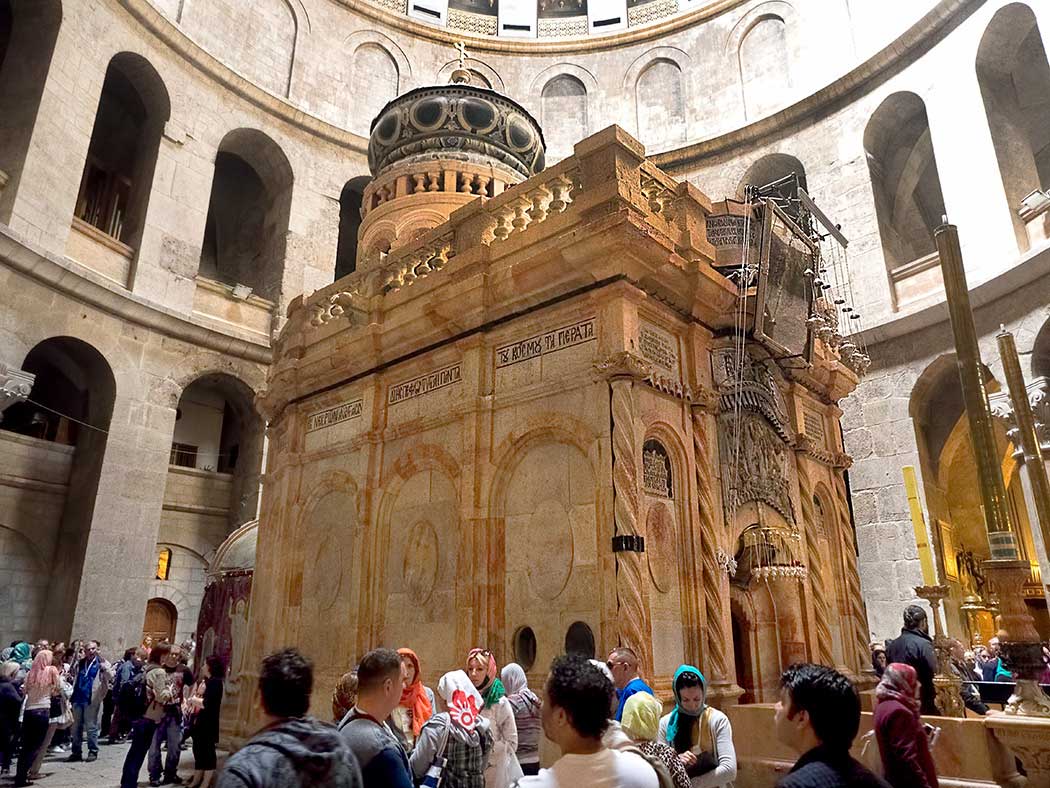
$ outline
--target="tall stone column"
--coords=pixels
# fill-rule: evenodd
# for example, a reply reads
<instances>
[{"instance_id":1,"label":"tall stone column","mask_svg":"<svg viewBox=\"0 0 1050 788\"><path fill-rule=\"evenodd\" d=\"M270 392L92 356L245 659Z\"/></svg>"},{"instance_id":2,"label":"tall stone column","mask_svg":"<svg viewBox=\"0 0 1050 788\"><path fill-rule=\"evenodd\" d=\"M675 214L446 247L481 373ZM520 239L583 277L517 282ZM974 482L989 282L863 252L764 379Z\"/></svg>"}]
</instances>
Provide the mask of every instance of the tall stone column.
<instances>
[{"instance_id":1,"label":"tall stone column","mask_svg":"<svg viewBox=\"0 0 1050 788\"><path fill-rule=\"evenodd\" d=\"M643 358L622 350L596 367L608 377L611 393L614 515L614 534L612 548L616 556L617 644L631 648L638 654L641 674L652 676L651 631L646 586L647 582L644 552L644 535L639 530L638 457L640 447L637 439L634 394L635 383L651 374L650 365Z\"/></svg>"},{"instance_id":2,"label":"tall stone column","mask_svg":"<svg viewBox=\"0 0 1050 788\"><path fill-rule=\"evenodd\" d=\"M3 419L3 411L12 405L25 401L31 392L35 376L32 374L0 362L0 424Z\"/></svg>"},{"instance_id":3,"label":"tall stone column","mask_svg":"<svg viewBox=\"0 0 1050 788\"><path fill-rule=\"evenodd\" d=\"M834 664L833 643L833 635L831 627L831 614L828 602L829 591L813 503L813 494L808 475L800 462L799 464L799 477L801 492L801 505L806 544L809 595L813 604L813 615L816 640L811 651L813 659L818 662L829 666ZM830 597L834 599L835 595L831 592Z\"/></svg>"},{"instance_id":4,"label":"tall stone column","mask_svg":"<svg viewBox=\"0 0 1050 788\"><path fill-rule=\"evenodd\" d=\"M1034 623L1023 598L1023 585L1030 572L1029 562L1020 559L1014 534L1009 525L1005 489L995 445L991 413L982 375L981 361L957 230L953 225L944 224L935 231L957 356L957 363L977 470L991 557L984 565L988 578L1000 601L1002 651L1006 665L1017 677L1017 686L1005 709L1005 713L1050 717L1050 701L1034 682L1042 670L1041 647Z\"/></svg>"},{"instance_id":5,"label":"tall stone column","mask_svg":"<svg viewBox=\"0 0 1050 788\"><path fill-rule=\"evenodd\" d=\"M733 643L729 603L730 590L722 535L725 527L718 515L721 508L714 485L716 476L711 456L717 433L713 418L703 405L693 404L692 425L702 565L703 600L705 608L705 630L703 634L703 658L706 663L702 668L706 673L712 692L733 698L739 697L741 690L736 684L733 656Z\"/></svg>"}]
</instances>

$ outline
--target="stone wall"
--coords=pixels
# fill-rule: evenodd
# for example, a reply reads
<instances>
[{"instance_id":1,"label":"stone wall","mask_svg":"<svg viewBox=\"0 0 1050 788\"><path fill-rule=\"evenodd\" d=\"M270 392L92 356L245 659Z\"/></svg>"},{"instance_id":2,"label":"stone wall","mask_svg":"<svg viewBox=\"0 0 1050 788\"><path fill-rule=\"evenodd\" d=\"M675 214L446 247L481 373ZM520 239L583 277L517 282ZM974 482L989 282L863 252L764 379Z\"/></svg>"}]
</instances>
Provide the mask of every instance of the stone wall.
<instances>
[{"instance_id":1,"label":"stone wall","mask_svg":"<svg viewBox=\"0 0 1050 788\"><path fill-rule=\"evenodd\" d=\"M58 532L74 457L74 447L0 431L0 610L5 611L0 623L0 642L8 643L17 638L30 639L38 636L46 600L48 580L54 561L62 561Z\"/></svg>"}]
</instances>

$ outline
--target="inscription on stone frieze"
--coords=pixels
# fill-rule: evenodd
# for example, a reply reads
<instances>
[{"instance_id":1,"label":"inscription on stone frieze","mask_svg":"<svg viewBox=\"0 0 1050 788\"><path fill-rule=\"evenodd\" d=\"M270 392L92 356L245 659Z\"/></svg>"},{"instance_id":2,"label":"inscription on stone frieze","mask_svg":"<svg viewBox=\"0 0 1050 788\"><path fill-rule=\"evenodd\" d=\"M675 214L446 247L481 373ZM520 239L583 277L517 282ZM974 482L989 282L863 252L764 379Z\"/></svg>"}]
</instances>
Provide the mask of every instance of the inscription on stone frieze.
<instances>
[{"instance_id":1,"label":"inscription on stone frieze","mask_svg":"<svg viewBox=\"0 0 1050 788\"><path fill-rule=\"evenodd\" d=\"M673 497L672 478L669 457L664 447L659 441L653 439L645 441L643 448L643 489L650 494L668 498Z\"/></svg>"},{"instance_id":2,"label":"inscription on stone frieze","mask_svg":"<svg viewBox=\"0 0 1050 788\"><path fill-rule=\"evenodd\" d=\"M418 397L460 382L461 378L461 365L456 364L428 374L399 383L390 387L388 391L388 405L393 405L413 398Z\"/></svg>"},{"instance_id":3,"label":"inscription on stone frieze","mask_svg":"<svg viewBox=\"0 0 1050 788\"><path fill-rule=\"evenodd\" d=\"M496 368L501 368L587 342L595 339L595 318L590 318L497 348L495 352Z\"/></svg>"},{"instance_id":4,"label":"inscription on stone frieze","mask_svg":"<svg viewBox=\"0 0 1050 788\"><path fill-rule=\"evenodd\" d=\"M308 416L306 431L310 432L335 425L342 422L361 417L363 412L363 403L360 399L343 403L331 408L311 414Z\"/></svg>"},{"instance_id":5,"label":"inscription on stone frieze","mask_svg":"<svg viewBox=\"0 0 1050 788\"><path fill-rule=\"evenodd\" d=\"M639 332L639 351L644 358L665 371L677 376L679 371L678 356L678 344L676 338L671 334L651 324L642 321Z\"/></svg>"},{"instance_id":6,"label":"inscription on stone frieze","mask_svg":"<svg viewBox=\"0 0 1050 788\"><path fill-rule=\"evenodd\" d=\"M726 215L722 216L708 216L706 222L706 232L708 242L717 247L734 246L742 246L744 242L744 232L745 218L741 216Z\"/></svg>"}]
</instances>

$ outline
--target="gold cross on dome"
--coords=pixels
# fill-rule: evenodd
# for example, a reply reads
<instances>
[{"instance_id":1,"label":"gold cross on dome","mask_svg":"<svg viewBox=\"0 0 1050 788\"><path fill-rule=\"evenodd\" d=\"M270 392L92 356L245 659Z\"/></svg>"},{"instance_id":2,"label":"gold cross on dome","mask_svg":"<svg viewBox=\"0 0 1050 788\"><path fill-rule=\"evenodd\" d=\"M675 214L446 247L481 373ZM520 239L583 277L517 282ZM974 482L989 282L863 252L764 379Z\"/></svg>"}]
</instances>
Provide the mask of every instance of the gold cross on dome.
<instances>
[{"instance_id":1,"label":"gold cross on dome","mask_svg":"<svg viewBox=\"0 0 1050 788\"><path fill-rule=\"evenodd\" d=\"M469 54L466 49L465 42L461 41L457 41L454 46L458 53L459 68L463 70L465 61Z\"/></svg>"}]
</instances>

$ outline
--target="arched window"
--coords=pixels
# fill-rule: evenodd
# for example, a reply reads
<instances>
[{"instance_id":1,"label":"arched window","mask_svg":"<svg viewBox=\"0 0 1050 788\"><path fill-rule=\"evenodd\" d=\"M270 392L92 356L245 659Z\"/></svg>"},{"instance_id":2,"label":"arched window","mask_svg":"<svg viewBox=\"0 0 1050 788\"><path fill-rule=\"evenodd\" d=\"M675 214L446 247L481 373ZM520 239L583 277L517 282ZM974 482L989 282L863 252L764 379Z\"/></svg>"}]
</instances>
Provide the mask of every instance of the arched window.
<instances>
[{"instance_id":1,"label":"arched window","mask_svg":"<svg viewBox=\"0 0 1050 788\"><path fill-rule=\"evenodd\" d=\"M10 221L12 205L35 125L62 18L61 0L0 0L0 174L0 181L6 180L6 185L0 184L0 223Z\"/></svg>"},{"instance_id":2,"label":"arched window","mask_svg":"<svg viewBox=\"0 0 1050 788\"><path fill-rule=\"evenodd\" d=\"M220 145L215 162L215 170L208 210L199 275L230 285L244 285L263 298L276 301L280 298L284 264L286 236L289 221L293 175L289 162L277 144L262 132L250 129L238 129L227 134Z\"/></svg>"},{"instance_id":3,"label":"arched window","mask_svg":"<svg viewBox=\"0 0 1050 788\"><path fill-rule=\"evenodd\" d=\"M669 59L659 58L648 64L638 77L636 88L636 102L639 133L642 143L652 150L659 150L684 141L687 137L684 91L681 69L677 63Z\"/></svg>"},{"instance_id":4,"label":"arched window","mask_svg":"<svg viewBox=\"0 0 1050 788\"><path fill-rule=\"evenodd\" d=\"M937 266L933 231L940 223L945 212L944 203L925 106L915 93L901 92L887 97L869 120L863 136L886 267L894 286L895 303L898 307L940 289L940 279L926 280L918 275Z\"/></svg>"},{"instance_id":5,"label":"arched window","mask_svg":"<svg viewBox=\"0 0 1050 788\"><path fill-rule=\"evenodd\" d=\"M168 580L170 575L172 554L171 548L167 547L163 547L158 550L158 555L155 580Z\"/></svg>"},{"instance_id":6,"label":"arched window","mask_svg":"<svg viewBox=\"0 0 1050 788\"><path fill-rule=\"evenodd\" d=\"M51 337L33 347L19 366L36 376L30 398L5 409L0 429L26 435L39 441L21 441L23 451L41 452L39 440L74 446L71 458L67 450L44 451L41 460L53 474L51 455L69 458L68 484L46 504L43 499L31 506L8 507L3 526L31 536L33 544L64 545L55 555L41 553L40 571L47 580L47 594L37 598L37 609L23 611L28 619L46 621L48 625L67 632L72 625L75 605L82 579L81 574L95 517L95 507L109 436L108 432L113 414L116 385L112 370L105 358L93 346L73 337Z\"/></svg>"},{"instance_id":7,"label":"arched window","mask_svg":"<svg viewBox=\"0 0 1050 788\"><path fill-rule=\"evenodd\" d=\"M200 471L228 475L227 478L213 478L208 506L214 509L225 503L228 510L227 519L230 526L239 525L255 516L257 509L258 485L262 456L263 423L253 404L254 392L241 381L225 374L213 374L196 379L184 389L178 404L172 438L169 473L179 474L182 467L196 469L191 478L200 479ZM229 497L223 502L216 496L228 484Z\"/></svg>"},{"instance_id":8,"label":"arched window","mask_svg":"<svg viewBox=\"0 0 1050 788\"><path fill-rule=\"evenodd\" d=\"M786 104L786 93L791 87L786 27L785 21L777 15L768 15L760 18L752 25L741 41L738 52L738 56L746 119L750 121L764 116Z\"/></svg>"},{"instance_id":9,"label":"arched window","mask_svg":"<svg viewBox=\"0 0 1050 788\"><path fill-rule=\"evenodd\" d=\"M742 196L745 185L760 187L770 184L789 176L793 173L798 175L800 186L808 191L808 186L805 167L799 159L788 154L777 153L764 156L751 164L743 177L737 190L738 195Z\"/></svg>"},{"instance_id":10,"label":"arched window","mask_svg":"<svg viewBox=\"0 0 1050 788\"><path fill-rule=\"evenodd\" d=\"M77 220L133 248L137 248L141 239L163 128L170 115L170 104L164 84L149 62L135 53L120 53L112 58L106 73L74 214Z\"/></svg>"},{"instance_id":11,"label":"arched window","mask_svg":"<svg viewBox=\"0 0 1050 788\"><path fill-rule=\"evenodd\" d=\"M350 127L366 134L370 132L370 124L386 104L399 94L399 73L397 65L392 56L380 45L372 43L366 43L357 48L353 55L352 66L350 121Z\"/></svg>"},{"instance_id":12,"label":"arched window","mask_svg":"<svg viewBox=\"0 0 1050 788\"><path fill-rule=\"evenodd\" d=\"M1034 206L1043 204L1041 199L1025 201L1034 190L1050 191L1050 65L1032 8L1022 3L1013 3L1002 8L994 15L981 41L976 61L977 73L993 143L1020 250L1025 251L1033 244L1050 239L1050 210L1032 211Z\"/></svg>"},{"instance_id":13,"label":"arched window","mask_svg":"<svg viewBox=\"0 0 1050 788\"><path fill-rule=\"evenodd\" d=\"M370 179L366 177L359 177L348 181L341 192L340 201L340 214L335 273L336 280L356 270L358 243L358 235L362 219L361 213L364 190Z\"/></svg>"},{"instance_id":14,"label":"arched window","mask_svg":"<svg viewBox=\"0 0 1050 788\"><path fill-rule=\"evenodd\" d=\"M582 81L571 75L563 74L553 78L545 84L541 92L541 123L545 133L549 157L562 158L572 154L573 146L587 135L588 126L587 105L587 91Z\"/></svg>"}]
</instances>

